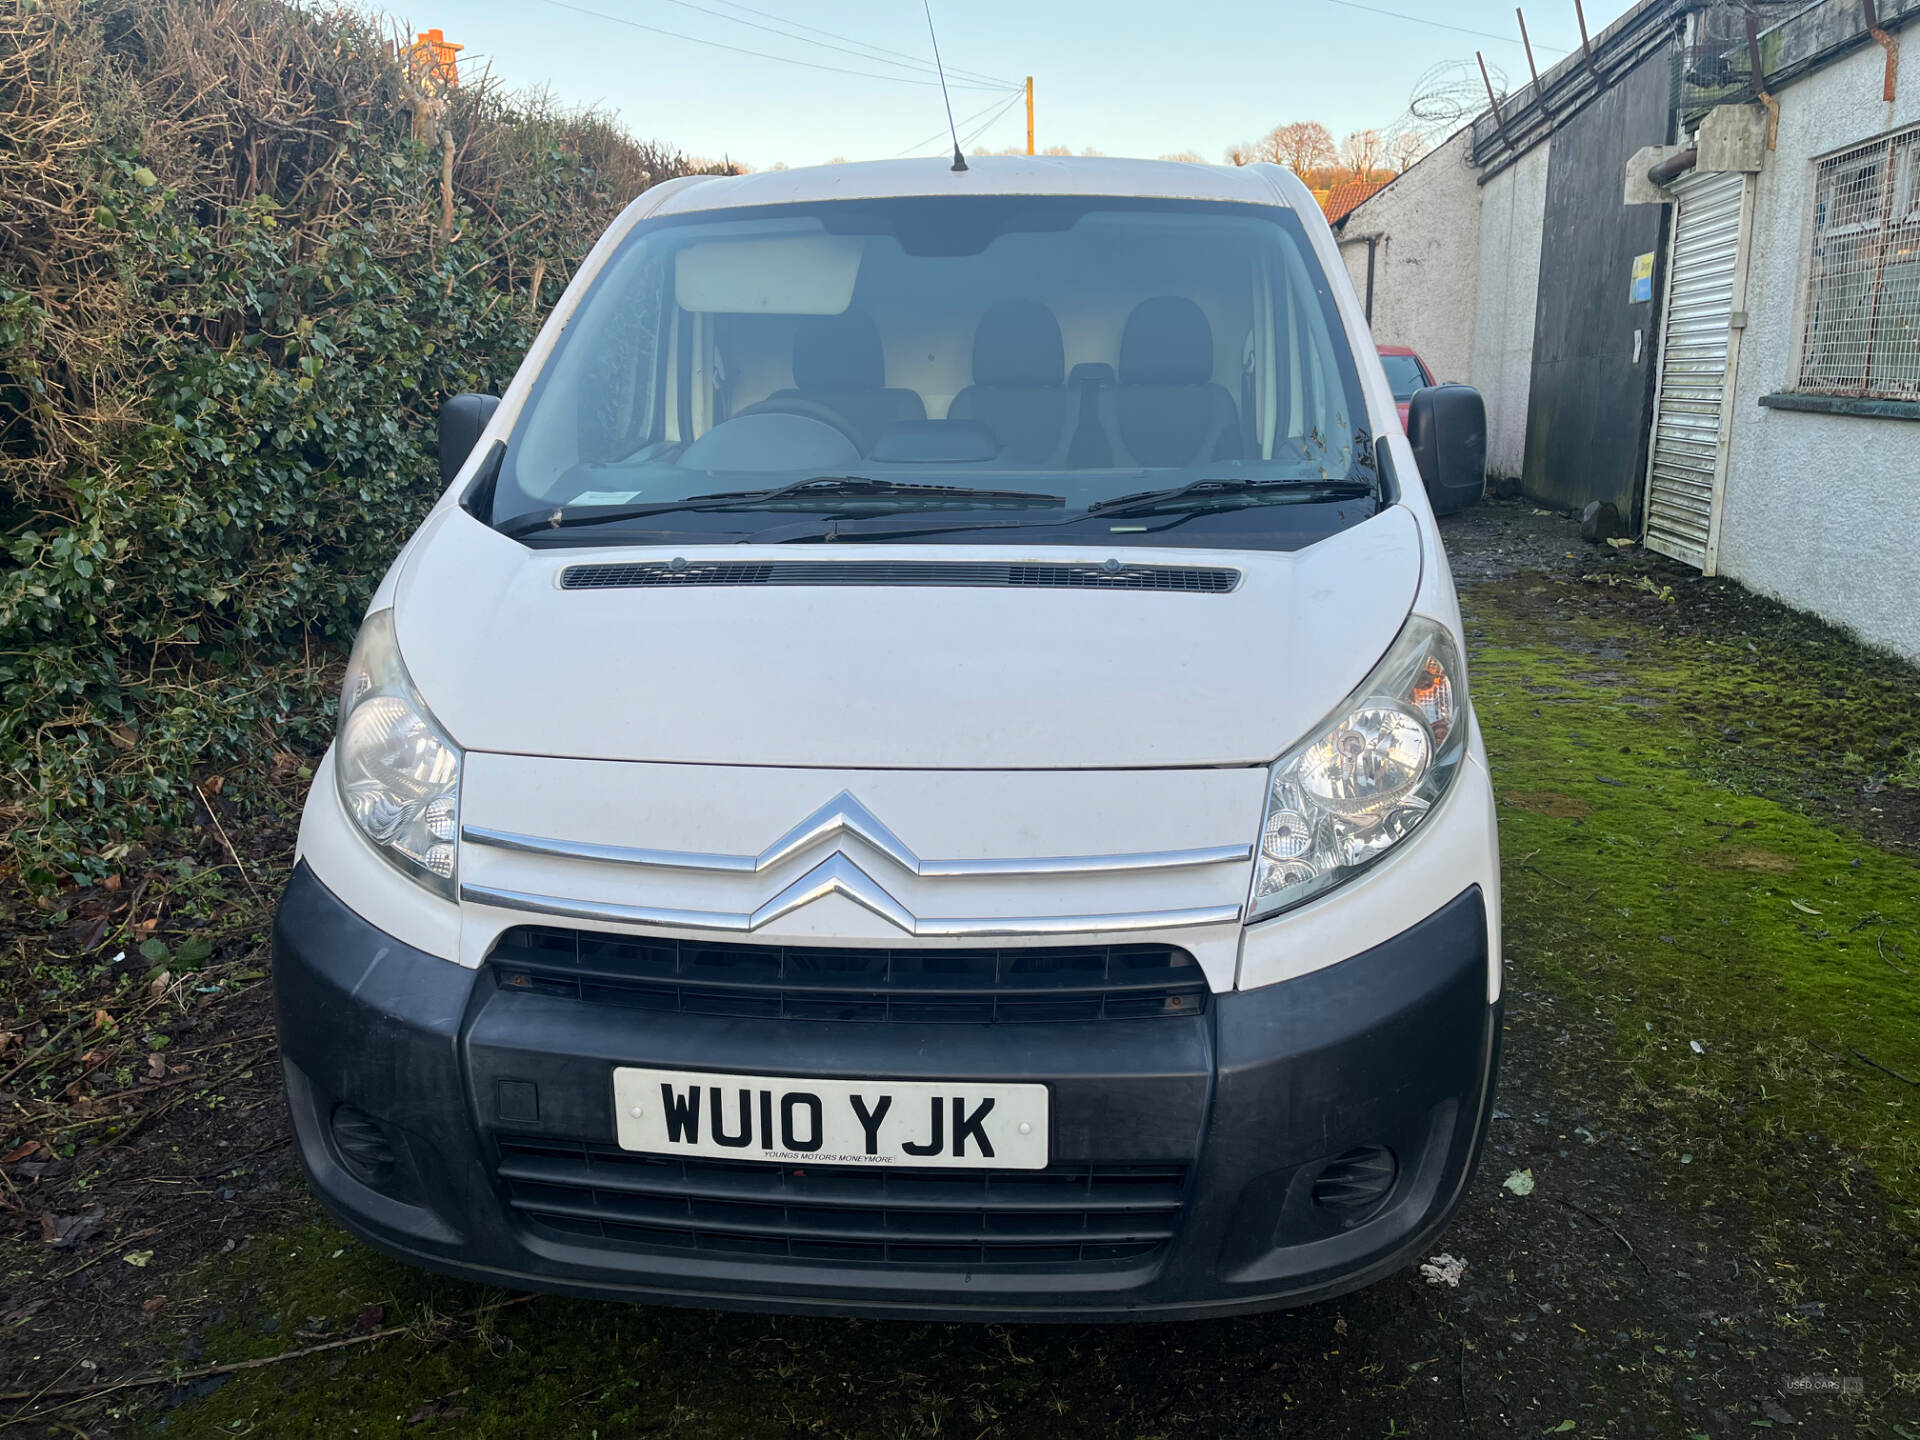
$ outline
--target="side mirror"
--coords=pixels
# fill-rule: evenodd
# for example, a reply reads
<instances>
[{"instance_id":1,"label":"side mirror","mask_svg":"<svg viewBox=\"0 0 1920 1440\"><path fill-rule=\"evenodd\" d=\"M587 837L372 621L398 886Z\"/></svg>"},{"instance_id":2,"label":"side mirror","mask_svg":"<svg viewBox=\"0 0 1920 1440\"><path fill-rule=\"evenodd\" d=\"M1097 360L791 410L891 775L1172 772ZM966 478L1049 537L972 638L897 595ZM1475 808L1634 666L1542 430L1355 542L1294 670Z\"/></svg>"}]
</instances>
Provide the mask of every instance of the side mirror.
<instances>
[{"instance_id":1,"label":"side mirror","mask_svg":"<svg viewBox=\"0 0 1920 1440\"><path fill-rule=\"evenodd\" d=\"M1437 515L1452 514L1480 501L1485 486L1486 420L1483 398L1476 389L1463 385L1445 384L1421 389L1411 398L1406 429L1432 508Z\"/></svg>"},{"instance_id":2,"label":"side mirror","mask_svg":"<svg viewBox=\"0 0 1920 1440\"><path fill-rule=\"evenodd\" d=\"M438 421L438 457L443 484L451 483L458 475L500 403L499 397L463 392L447 398L441 405Z\"/></svg>"}]
</instances>

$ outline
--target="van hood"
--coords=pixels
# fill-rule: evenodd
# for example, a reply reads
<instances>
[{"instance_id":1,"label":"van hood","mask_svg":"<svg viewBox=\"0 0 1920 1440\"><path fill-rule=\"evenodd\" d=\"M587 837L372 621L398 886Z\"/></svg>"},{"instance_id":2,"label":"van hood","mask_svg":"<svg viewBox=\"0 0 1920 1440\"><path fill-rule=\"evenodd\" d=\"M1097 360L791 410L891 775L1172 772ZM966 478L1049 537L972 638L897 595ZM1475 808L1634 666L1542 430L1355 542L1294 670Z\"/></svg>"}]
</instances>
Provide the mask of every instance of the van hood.
<instances>
[{"instance_id":1,"label":"van hood","mask_svg":"<svg viewBox=\"0 0 1920 1440\"><path fill-rule=\"evenodd\" d=\"M1422 565L1419 524L1399 505L1297 553L1127 549L1124 564L1239 571L1230 589L1169 591L981 583L1005 565L1096 568L1107 558L1085 548L844 546L700 548L692 563L884 563L894 574L845 583L656 584L563 589L561 572L581 565L667 566L676 551L626 546L528 550L451 507L435 513L411 546L394 594L399 647L420 694L453 738L469 750L565 757L758 766L914 769L1098 769L1266 764L1300 738L1362 680L1396 637L1414 601ZM900 566L972 565L968 584L896 584Z\"/></svg>"}]
</instances>

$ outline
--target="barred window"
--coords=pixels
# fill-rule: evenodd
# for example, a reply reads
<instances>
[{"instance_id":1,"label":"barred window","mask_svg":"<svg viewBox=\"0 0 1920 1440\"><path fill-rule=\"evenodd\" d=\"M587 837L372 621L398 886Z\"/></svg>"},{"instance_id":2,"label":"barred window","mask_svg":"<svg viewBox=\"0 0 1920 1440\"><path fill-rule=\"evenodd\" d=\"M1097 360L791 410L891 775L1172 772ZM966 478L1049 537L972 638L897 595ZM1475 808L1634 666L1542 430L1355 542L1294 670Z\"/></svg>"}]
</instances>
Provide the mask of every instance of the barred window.
<instances>
[{"instance_id":1,"label":"barred window","mask_svg":"<svg viewBox=\"0 0 1920 1440\"><path fill-rule=\"evenodd\" d=\"M1920 125L1859 145L1816 162L1811 250L1806 271L1805 324L1796 389L1810 394L1920 400Z\"/></svg>"}]
</instances>

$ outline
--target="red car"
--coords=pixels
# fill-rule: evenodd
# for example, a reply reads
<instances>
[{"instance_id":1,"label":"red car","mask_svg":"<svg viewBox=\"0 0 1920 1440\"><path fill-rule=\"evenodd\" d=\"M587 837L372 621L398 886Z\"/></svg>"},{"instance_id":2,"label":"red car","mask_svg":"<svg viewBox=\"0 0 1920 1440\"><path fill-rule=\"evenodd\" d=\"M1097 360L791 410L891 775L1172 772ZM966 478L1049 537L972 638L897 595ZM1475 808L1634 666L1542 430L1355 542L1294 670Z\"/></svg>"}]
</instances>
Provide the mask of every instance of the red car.
<instances>
[{"instance_id":1,"label":"red car","mask_svg":"<svg viewBox=\"0 0 1920 1440\"><path fill-rule=\"evenodd\" d=\"M1411 398L1417 390L1432 386L1436 383L1431 373L1414 350L1409 347L1382 345L1377 348L1391 388L1403 429L1407 423Z\"/></svg>"}]
</instances>

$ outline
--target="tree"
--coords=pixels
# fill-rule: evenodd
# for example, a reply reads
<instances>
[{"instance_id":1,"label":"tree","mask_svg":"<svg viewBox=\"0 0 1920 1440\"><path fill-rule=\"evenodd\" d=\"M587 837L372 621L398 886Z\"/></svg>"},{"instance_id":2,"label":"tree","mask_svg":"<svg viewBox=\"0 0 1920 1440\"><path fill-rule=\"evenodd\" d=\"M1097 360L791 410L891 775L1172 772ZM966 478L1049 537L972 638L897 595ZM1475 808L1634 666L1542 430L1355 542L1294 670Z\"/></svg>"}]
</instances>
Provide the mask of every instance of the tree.
<instances>
[{"instance_id":1,"label":"tree","mask_svg":"<svg viewBox=\"0 0 1920 1440\"><path fill-rule=\"evenodd\" d=\"M1326 126L1316 121L1297 121L1278 126L1260 143L1269 150L1272 159L1300 173L1331 162L1336 157L1333 136Z\"/></svg>"},{"instance_id":2,"label":"tree","mask_svg":"<svg viewBox=\"0 0 1920 1440\"><path fill-rule=\"evenodd\" d=\"M1297 121L1280 125L1255 140L1230 147L1225 155L1229 163L1239 165L1260 162L1281 164L1301 175L1335 160L1336 150L1331 132L1321 122Z\"/></svg>"},{"instance_id":3,"label":"tree","mask_svg":"<svg viewBox=\"0 0 1920 1440\"><path fill-rule=\"evenodd\" d=\"M1183 150L1181 151L1164 154L1158 158L1164 161L1198 164L1203 164L1207 163L1200 154L1192 150Z\"/></svg>"},{"instance_id":4,"label":"tree","mask_svg":"<svg viewBox=\"0 0 1920 1440\"><path fill-rule=\"evenodd\" d=\"M1379 131L1371 128L1349 133L1341 143L1339 157L1342 164L1358 179L1367 179L1381 161L1385 152L1385 142Z\"/></svg>"},{"instance_id":5,"label":"tree","mask_svg":"<svg viewBox=\"0 0 1920 1440\"><path fill-rule=\"evenodd\" d=\"M1387 143L1386 158L1388 166L1397 172L1403 172L1408 169L1428 152L1430 148L1425 137L1419 131L1409 130L1403 132Z\"/></svg>"}]
</instances>

